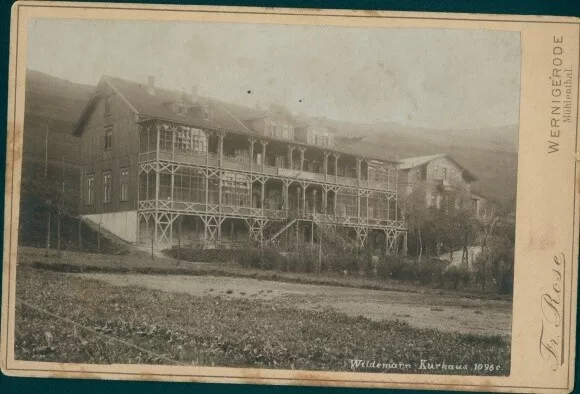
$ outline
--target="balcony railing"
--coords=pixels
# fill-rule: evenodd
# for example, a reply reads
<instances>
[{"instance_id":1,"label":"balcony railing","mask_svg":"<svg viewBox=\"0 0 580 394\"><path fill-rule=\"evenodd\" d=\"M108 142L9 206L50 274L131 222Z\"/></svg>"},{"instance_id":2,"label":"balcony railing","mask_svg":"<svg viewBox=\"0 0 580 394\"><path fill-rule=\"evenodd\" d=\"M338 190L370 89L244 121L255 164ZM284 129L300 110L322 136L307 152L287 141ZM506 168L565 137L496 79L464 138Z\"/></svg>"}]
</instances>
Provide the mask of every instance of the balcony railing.
<instances>
[{"instance_id":1,"label":"balcony railing","mask_svg":"<svg viewBox=\"0 0 580 394\"><path fill-rule=\"evenodd\" d=\"M355 178L319 173L289 169L249 162L249 158L245 156L229 156L223 155L221 168L235 170L265 174L297 179L308 181L323 182L353 187L364 187L382 190L395 191L395 182L381 182L365 179L359 180ZM214 167L219 167L219 155L212 153L197 152L185 153L159 150L159 160L168 161L191 165L208 165ZM157 152L148 152L139 154L139 162L149 161L157 159Z\"/></svg>"},{"instance_id":2,"label":"balcony railing","mask_svg":"<svg viewBox=\"0 0 580 394\"><path fill-rule=\"evenodd\" d=\"M358 217L343 215L336 215L324 213L316 213L312 211L303 209L284 210L255 208L246 206L242 206L213 204L206 204L202 202L194 202L167 200L140 200L138 206L139 211L167 211L188 214L215 214L233 217L260 218L265 218L275 220L293 219L306 220L313 220L320 224L347 225L364 225L376 228L392 228L400 230L406 229L405 221L381 218L376 218Z\"/></svg>"}]
</instances>

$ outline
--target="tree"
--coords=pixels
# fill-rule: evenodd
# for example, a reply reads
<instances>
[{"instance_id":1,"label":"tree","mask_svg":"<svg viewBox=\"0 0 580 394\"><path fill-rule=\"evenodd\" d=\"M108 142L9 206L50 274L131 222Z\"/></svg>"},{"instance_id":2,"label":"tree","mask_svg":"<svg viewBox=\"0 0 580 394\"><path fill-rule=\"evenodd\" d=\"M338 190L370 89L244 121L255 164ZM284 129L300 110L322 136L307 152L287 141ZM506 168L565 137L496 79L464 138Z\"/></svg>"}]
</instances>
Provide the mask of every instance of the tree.
<instances>
[{"instance_id":1,"label":"tree","mask_svg":"<svg viewBox=\"0 0 580 394\"><path fill-rule=\"evenodd\" d=\"M415 235L416 243L416 251L418 262L421 262L423 251L423 229L425 225L428 212L426 197L426 191L427 189L424 181L417 184L409 194L403 193L398 197L402 207L403 216L407 221L409 232Z\"/></svg>"}]
</instances>

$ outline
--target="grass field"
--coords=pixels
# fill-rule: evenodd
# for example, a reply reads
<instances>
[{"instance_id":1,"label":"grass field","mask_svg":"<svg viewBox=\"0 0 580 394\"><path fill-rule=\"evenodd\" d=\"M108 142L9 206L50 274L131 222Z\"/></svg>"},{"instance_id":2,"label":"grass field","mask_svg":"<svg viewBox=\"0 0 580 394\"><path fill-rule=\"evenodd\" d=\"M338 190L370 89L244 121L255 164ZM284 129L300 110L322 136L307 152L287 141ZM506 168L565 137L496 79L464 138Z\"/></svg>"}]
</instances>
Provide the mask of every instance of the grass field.
<instances>
[{"instance_id":1,"label":"grass field","mask_svg":"<svg viewBox=\"0 0 580 394\"><path fill-rule=\"evenodd\" d=\"M101 272L106 273L121 273L205 276L209 275L227 277L234 277L276 281L291 283L315 284L366 289L431 294L448 294L460 297L475 299L502 300L511 300L511 295L504 295L495 293L472 291L440 289L400 280L350 276L343 276L326 272L322 273L309 273L285 272L244 267L235 262L209 263L195 263L183 261L179 262L164 255L158 254L152 260L149 254L143 251L133 251L127 255L117 255L63 251L60 259L56 258L56 252L52 251L49 257L44 256L45 249L19 246L18 251L18 265L26 265L53 271L81 273Z\"/></svg>"},{"instance_id":2,"label":"grass field","mask_svg":"<svg viewBox=\"0 0 580 394\"><path fill-rule=\"evenodd\" d=\"M368 360L405 366L387 370L361 366L355 370L376 372L509 375L510 355L510 340L498 336L490 337L441 332L436 330L417 329L398 321L374 321L361 317L352 317L331 310L308 311L255 299L228 298L219 296L197 296L126 286L117 286L68 274L48 271L22 266L17 273L16 341L15 358L25 360L85 363L125 363L180 364L218 366L337 371L353 370L350 360ZM467 370L420 370L420 360L433 364L466 365ZM492 371L472 371L474 363L489 364L501 367Z\"/></svg>"}]
</instances>

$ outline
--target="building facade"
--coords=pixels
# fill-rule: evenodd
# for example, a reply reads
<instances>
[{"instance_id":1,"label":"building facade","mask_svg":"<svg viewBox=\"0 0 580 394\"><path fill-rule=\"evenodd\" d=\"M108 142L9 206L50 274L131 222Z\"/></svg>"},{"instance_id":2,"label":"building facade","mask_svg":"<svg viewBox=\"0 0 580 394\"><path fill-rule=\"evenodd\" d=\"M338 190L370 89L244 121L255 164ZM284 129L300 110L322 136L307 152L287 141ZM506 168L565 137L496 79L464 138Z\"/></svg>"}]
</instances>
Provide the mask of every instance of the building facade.
<instances>
[{"instance_id":1,"label":"building facade","mask_svg":"<svg viewBox=\"0 0 580 394\"><path fill-rule=\"evenodd\" d=\"M482 197L475 194L471 191L471 186L477 179L471 172L459 164L450 155L441 154L428 156L414 157L400 160L399 171L399 190L405 195L409 195L420 187L421 192L425 192L425 202L426 206L446 209L463 208L471 209L478 216L485 201Z\"/></svg>"},{"instance_id":2,"label":"building facade","mask_svg":"<svg viewBox=\"0 0 580 394\"><path fill-rule=\"evenodd\" d=\"M383 239L386 252L396 251L398 243L405 244L406 224L397 218L397 162L389 159L365 157L336 147L332 131L319 126L312 127L296 120L291 113L278 105L266 109L248 108L199 97L194 86L189 94L157 88L152 77L144 84L103 76L76 126L75 133L81 139L81 214L129 242L152 242L161 248L185 242L201 242L208 245L249 238L262 242L274 241L288 232L299 238L315 240L318 229L340 233L363 248L369 235ZM311 228L311 234L305 234L303 228Z\"/></svg>"}]
</instances>

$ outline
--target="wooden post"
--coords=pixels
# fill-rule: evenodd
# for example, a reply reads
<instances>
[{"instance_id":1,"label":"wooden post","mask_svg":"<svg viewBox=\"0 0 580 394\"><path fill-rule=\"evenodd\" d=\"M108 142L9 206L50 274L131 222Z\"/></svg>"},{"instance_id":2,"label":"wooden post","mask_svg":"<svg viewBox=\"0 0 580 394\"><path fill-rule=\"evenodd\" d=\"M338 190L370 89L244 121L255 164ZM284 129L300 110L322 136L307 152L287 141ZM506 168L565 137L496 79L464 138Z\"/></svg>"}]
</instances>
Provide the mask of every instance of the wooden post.
<instances>
[{"instance_id":1,"label":"wooden post","mask_svg":"<svg viewBox=\"0 0 580 394\"><path fill-rule=\"evenodd\" d=\"M78 250L80 254L82 251L82 242L81 227L82 225L81 216L79 213L78 222Z\"/></svg>"},{"instance_id":2,"label":"wooden post","mask_svg":"<svg viewBox=\"0 0 580 394\"><path fill-rule=\"evenodd\" d=\"M45 165L44 174L45 180L47 177L48 157L48 132L49 134L48 122L46 122L45 125Z\"/></svg>"},{"instance_id":3,"label":"wooden post","mask_svg":"<svg viewBox=\"0 0 580 394\"><path fill-rule=\"evenodd\" d=\"M97 237L97 250L99 254L101 251L100 243L101 227L101 216L99 216L98 230Z\"/></svg>"},{"instance_id":4,"label":"wooden post","mask_svg":"<svg viewBox=\"0 0 580 394\"><path fill-rule=\"evenodd\" d=\"M48 257L49 253L50 243L50 234L51 222L51 218L50 205L49 207L47 224L47 228L46 243L45 257Z\"/></svg>"},{"instance_id":5,"label":"wooden post","mask_svg":"<svg viewBox=\"0 0 580 394\"><path fill-rule=\"evenodd\" d=\"M152 226L151 237L151 260L154 260L154 229ZM156 227L156 225L154 222L154 227Z\"/></svg>"},{"instance_id":6,"label":"wooden post","mask_svg":"<svg viewBox=\"0 0 580 394\"><path fill-rule=\"evenodd\" d=\"M254 154L254 150L255 138L251 137L249 137L249 160L250 172L252 172L253 166Z\"/></svg>"},{"instance_id":7,"label":"wooden post","mask_svg":"<svg viewBox=\"0 0 580 394\"><path fill-rule=\"evenodd\" d=\"M181 243L182 225L182 215L179 215L178 220L178 263L177 263L179 266L181 259Z\"/></svg>"},{"instance_id":8,"label":"wooden post","mask_svg":"<svg viewBox=\"0 0 580 394\"><path fill-rule=\"evenodd\" d=\"M330 153L326 151L324 152L323 153L323 159L324 177L325 181L327 181L328 173L328 157Z\"/></svg>"},{"instance_id":9,"label":"wooden post","mask_svg":"<svg viewBox=\"0 0 580 394\"><path fill-rule=\"evenodd\" d=\"M61 169L62 185L61 196L59 206L57 212L58 216L57 227L57 252L58 258L61 258L61 222L63 214L64 204L65 185L64 176L64 156L62 156L61 163Z\"/></svg>"},{"instance_id":10,"label":"wooden post","mask_svg":"<svg viewBox=\"0 0 580 394\"><path fill-rule=\"evenodd\" d=\"M61 218L60 211L61 210L57 211L57 255L60 260L61 257L61 234L60 230L61 224Z\"/></svg>"},{"instance_id":11,"label":"wooden post","mask_svg":"<svg viewBox=\"0 0 580 394\"><path fill-rule=\"evenodd\" d=\"M306 187L305 185L302 189L302 196L303 204L302 202L303 215L306 215Z\"/></svg>"},{"instance_id":12,"label":"wooden post","mask_svg":"<svg viewBox=\"0 0 580 394\"><path fill-rule=\"evenodd\" d=\"M293 169L293 153L294 147L290 145L287 148L287 157L288 163L287 168L289 169Z\"/></svg>"},{"instance_id":13,"label":"wooden post","mask_svg":"<svg viewBox=\"0 0 580 394\"><path fill-rule=\"evenodd\" d=\"M265 172L266 160L266 147L269 141L261 140L262 148L262 172L266 173Z\"/></svg>"},{"instance_id":14,"label":"wooden post","mask_svg":"<svg viewBox=\"0 0 580 394\"><path fill-rule=\"evenodd\" d=\"M334 156L335 158L334 167L335 179L335 183L338 183L338 160L340 156L340 154L336 154L335 152Z\"/></svg>"}]
</instances>

